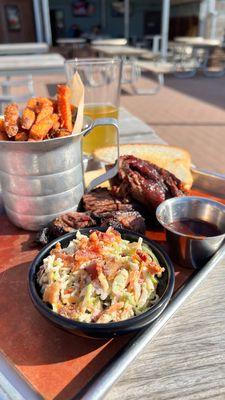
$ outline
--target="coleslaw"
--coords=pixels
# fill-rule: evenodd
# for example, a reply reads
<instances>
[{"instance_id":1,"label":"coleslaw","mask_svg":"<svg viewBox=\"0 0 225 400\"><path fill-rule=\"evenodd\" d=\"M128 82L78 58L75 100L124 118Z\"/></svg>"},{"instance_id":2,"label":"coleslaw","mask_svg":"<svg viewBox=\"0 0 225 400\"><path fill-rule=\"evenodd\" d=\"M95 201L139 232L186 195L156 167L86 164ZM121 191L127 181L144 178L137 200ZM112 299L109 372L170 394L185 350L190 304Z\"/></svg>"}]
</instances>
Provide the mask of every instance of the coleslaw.
<instances>
[{"instance_id":1,"label":"coleslaw","mask_svg":"<svg viewBox=\"0 0 225 400\"><path fill-rule=\"evenodd\" d=\"M121 321L135 316L145 311L158 300L157 289L158 281L164 270L151 250L140 236L137 242L131 242L122 238L119 232L110 227L105 232L93 230L88 237L77 231L76 238L69 243L68 247L64 248L58 242L48 257L44 259L37 276L44 302L50 304L54 312L71 319L82 322L93 323L104 323Z\"/></svg>"}]
</instances>

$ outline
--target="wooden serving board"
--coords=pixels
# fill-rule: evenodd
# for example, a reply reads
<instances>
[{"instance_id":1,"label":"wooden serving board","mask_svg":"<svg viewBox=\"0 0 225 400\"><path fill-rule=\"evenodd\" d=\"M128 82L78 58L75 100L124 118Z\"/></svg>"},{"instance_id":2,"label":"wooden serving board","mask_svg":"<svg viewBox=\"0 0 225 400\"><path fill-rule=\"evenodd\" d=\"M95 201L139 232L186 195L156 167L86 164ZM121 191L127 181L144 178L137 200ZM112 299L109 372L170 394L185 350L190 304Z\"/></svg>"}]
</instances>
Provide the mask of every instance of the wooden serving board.
<instances>
[{"instance_id":1,"label":"wooden serving board","mask_svg":"<svg viewBox=\"0 0 225 400\"><path fill-rule=\"evenodd\" d=\"M30 300L27 281L29 265L39 250L34 241L35 233L31 233L15 227L4 214L0 219L1 232L0 237L0 285L1 307L1 328L0 343L1 351L8 360L22 375L29 384L45 399L66 400L76 395L79 391L128 341L131 335L108 340L99 340L87 339L72 335L61 330L54 326L38 313ZM193 271L176 266L176 285L175 290L181 286ZM152 239L165 244L165 238L163 232L153 232L149 231L145 234ZM195 191L193 194L206 195Z\"/></svg>"}]
</instances>

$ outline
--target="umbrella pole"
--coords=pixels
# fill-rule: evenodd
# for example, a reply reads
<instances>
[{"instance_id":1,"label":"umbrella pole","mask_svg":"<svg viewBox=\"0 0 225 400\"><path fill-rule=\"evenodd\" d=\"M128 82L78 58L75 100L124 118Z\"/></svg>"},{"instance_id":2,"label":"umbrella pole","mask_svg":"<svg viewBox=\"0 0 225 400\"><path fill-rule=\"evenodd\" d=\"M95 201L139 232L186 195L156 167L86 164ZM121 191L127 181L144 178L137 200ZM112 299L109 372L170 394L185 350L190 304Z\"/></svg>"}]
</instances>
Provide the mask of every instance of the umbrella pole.
<instances>
[{"instance_id":1,"label":"umbrella pole","mask_svg":"<svg viewBox=\"0 0 225 400\"><path fill-rule=\"evenodd\" d=\"M162 15L161 34L162 38L161 51L161 55L164 60L168 59L167 58L168 41L169 27L170 9L170 0L163 0Z\"/></svg>"},{"instance_id":2,"label":"umbrella pole","mask_svg":"<svg viewBox=\"0 0 225 400\"><path fill-rule=\"evenodd\" d=\"M216 33L217 19L217 15L216 4L215 0L210 0L209 3L209 11L211 18L211 27L210 38L212 39L216 39Z\"/></svg>"},{"instance_id":3,"label":"umbrella pole","mask_svg":"<svg viewBox=\"0 0 225 400\"><path fill-rule=\"evenodd\" d=\"M103 31L105 31L106 25L106 5L105 0L101 0L101 23Z\"/></svg>"},{"instance_id":4,"label":"umbrella pole","mask_svg":"<svg viewBox=\"0 0 225 400\"><path fill-rule=\"evenodd\" d=\"M130 2L129 0L125 0L124 5L124 36L128 41L129 39L129 23L130 7Z\"/></svg>"}]
</instances>

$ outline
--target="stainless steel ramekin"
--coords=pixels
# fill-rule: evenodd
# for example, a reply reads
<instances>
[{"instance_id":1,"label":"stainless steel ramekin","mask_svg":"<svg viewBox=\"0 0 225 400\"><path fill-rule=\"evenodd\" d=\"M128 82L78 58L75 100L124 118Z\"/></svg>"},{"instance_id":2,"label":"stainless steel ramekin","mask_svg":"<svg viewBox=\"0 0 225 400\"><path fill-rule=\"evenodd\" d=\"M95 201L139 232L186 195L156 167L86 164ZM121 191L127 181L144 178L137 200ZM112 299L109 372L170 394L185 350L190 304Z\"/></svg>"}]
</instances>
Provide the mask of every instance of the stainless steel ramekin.
<instances>
[{"instance_id":1,"label":"stainless steel ramekin","mask_svg":"<svg viewBox=\"0 0 225 400\"><path fill-rule=\"evenodd\" d=\"M168 199L159 205L156 211L156 217L160 224L165 228L167 240L170 250L171 258L180 265L190 268L198 269L202 267L221 246L225 239L225 206L221 203L206 198L194 196L186 196ZM199 219L214 224L223 233L216 236L200 236L182 233L178 231L172 226L170 224L181 219Z\"/></svg>"}]
</instances>

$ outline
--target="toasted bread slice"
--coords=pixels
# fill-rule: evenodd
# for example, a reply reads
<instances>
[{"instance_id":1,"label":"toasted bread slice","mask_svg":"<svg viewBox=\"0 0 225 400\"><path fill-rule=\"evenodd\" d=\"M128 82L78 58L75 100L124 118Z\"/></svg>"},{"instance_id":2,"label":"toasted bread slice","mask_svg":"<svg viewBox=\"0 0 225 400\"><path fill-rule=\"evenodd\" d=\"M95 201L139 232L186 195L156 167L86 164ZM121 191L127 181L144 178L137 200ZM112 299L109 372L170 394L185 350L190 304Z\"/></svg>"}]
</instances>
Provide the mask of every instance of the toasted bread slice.
<instances>
[{"instance_id":1,"label":"toasted bread slice","mask_svg":"<svg viewBox=\"0 0 225 400\"><path fill-rule=\"evenodd\" d=\"M106 168L100 168L102 169L87 171L89 172L85 172L84 176L85 186L87 187L91 182L93 180L99 176L106 172L105 169ZM99 186L108 188L110 187L109 182L110 181L105 181Z\"/></svg>"},{"instance_id":2,"label":"toasted bread slice","mask_svg":"<svg viewBox=\"0 0 225 400\"><path fill-rule=\"evenodd\" d=\"M182 181L186 190L188 190L192 187L193 179L190 171L191 163L191 158L189 152L181 148L172 146L157 144L142 144L125 144L120 146L120 155L133 155L139 158L153 163L160 167L165 169L173 173L176 177ZM117 151L115 146L109 146L94 150L93 154L95 159L96 159L107 164L112 163L115 161L117 155Z\"/></svg>"}]
</instances>

